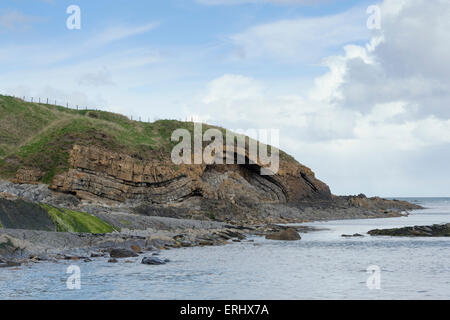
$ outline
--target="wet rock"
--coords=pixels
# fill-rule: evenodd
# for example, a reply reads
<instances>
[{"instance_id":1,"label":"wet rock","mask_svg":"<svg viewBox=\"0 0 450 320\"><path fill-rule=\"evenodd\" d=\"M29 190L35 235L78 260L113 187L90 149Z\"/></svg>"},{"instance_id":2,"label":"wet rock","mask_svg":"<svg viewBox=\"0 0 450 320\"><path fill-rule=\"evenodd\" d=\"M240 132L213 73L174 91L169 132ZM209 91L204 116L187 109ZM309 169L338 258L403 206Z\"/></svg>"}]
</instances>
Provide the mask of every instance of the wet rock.
<instances>
[{"instance_id":1,"label":"wet rock","mask_svg":"<svg viewBox=\"0 0 450 320\"><path fill-rule=\"evenodd\" d=\"M49 231L55 231L55 224L49 216L46 210L37 204L25 201L21 199L15 200L9 200L0 198L0 221L3 228L10 229L27 229Z\"/></svg>"},{"instance_id":2,"label":"wet rock","mask_svg":"<svg viewBox=\"0 0 450 320\"><path fill-rule=\"evenodd\" d=\"M114 258L110 258L108 261L108 263L117 263L118 261L118 260Z\"/></svg>"},{"instance_id":3,"label":"wet rock","mask_svg":"<svg viewBox=\"0 0 450 320\"><path fill-rule=\"evenodd\" d=\"M110 257L113 258L121 258L136 257L139 255L134 251L126 249L119 248L117 249L112 249L110 252Z\"/></svg>"},{"instance_id":4,"label":"wet rock","mask_svg":"<svg viewBox=\"0 0 450 320\"><path fill-rule=\"evenodd\" d=\"M288 229L277 232L265 236L266 239L274 240L287 241L294 241L299 240L302 238L301 237L295 229L289 228Z\"/></svg>"},{"instance_id":5,"label":"wet rock","mask_svg":"<svg viewBox=\"0 0 450 320\"><path fill-rule=\"evenodd\" d=\"M371 230L367 233L373 236L396 236L419 237L450 237L450 223L445 224L440 225L436 224L431 226L419 226L399 228L387 229L379 229Z\"/></svg>"},{"instance_id":6,"label":"wet rock","mask_svg":"<svg viewBox=\"0 0 450 320\"><path fill-rule=\"evenodd\" d=\"M214 242L210 240L202 240L197 244L200 246L213 246L214 244Z\"/></svg>"},{"instance_id":7,"label":"wet rock","mask_svg":"<svg viewBox=\"0 0 450 320\"><path fill-rule=\"evenodd\" d=\"M91 253L90 257L93 258L100 257L104 256L104 254L96 252L92 252L94 253Z\"/></svg>"},{"instance_id":8,"label":"wet rock","mask_svg":"<svg viewBox=\"0 0 450 320\"><path fill-rule=\"evenodd\" d=\"M185 247L191 247L193 244L189 242L183 241L179 243L182 245L180 246Z\"/></svg>"},{"instance_id":9,"label":"wet rock","mask_svg":"<svg viewBox=\"0 0 450 320\"><path fill-rule=\"evenodd\" d=\"M153 256L151 257L144 257L141 262L142 264L153 265L160 265L165 264L170 260L163 260Z\"/></svg>"},{"instance_id":10,"label":"wet rock","mask_svg":"<svg viewBox=\"0 0 450 320\"><path fill-rule=\"evenodd\" d=\"M17 262L9 261L3 261L5 262L0 261L0 268L13 267L17 267L21 266L21 263Z\"/></svg>"},{"instance_id":11,"label":"wet rock","mask_svg":"<svg viewBox=\"0 0 450 320\"><path fill-rule=\"evenodd\" d=\"M46 254L43 254L39 255L30 255L29 259L34 262L45 261L49 260L49 258Z\"/></svg>"},{"instance_id":12,"label":"wet rock","mask_svg":"<svg viewBox=\"0 0 450 320\"><path fill-rule=\"evenodd\" d=\"M140 246L136 245L132 245L131 248L134 252L140 254L138 253L142 253L142 250Z\"/></svg>"},{"instance_id":13,"label":"wet rock","mask_svg":"<svg viewBox=\"0 0 450 320\"><path fill-rule=\"evenodd\" d=\"M64 260L71 260L76 261L80 259L80 257L76 256L65 255L64 258Z\"/></svg>"},{"instance_id":14,"label":"wet rock","mask_svg":"<svg viewBox=\"0 0 450 320\"><path fill-rule=\"evenodd\" d=\"M364 236L358 233L356 233L352 235L344 234L342 234L341 237L362 237Z\"/></svg>"}]
</instances>

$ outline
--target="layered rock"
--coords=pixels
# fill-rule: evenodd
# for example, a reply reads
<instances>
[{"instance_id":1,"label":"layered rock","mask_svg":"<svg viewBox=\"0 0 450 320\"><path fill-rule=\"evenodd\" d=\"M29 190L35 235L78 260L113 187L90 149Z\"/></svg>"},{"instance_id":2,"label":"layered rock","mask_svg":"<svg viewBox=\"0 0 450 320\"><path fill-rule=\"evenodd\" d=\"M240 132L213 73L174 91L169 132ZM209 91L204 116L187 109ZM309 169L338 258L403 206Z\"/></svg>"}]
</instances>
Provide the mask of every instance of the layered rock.
<instances>
[{"instance_id":1,"label":"layered rock","mask_svg":"<svg viewBox=\"0 0 450 320\"><path fill-rule=\"evenodd\" d=\"M331 194L328 186L314 177L314 173L309 169L294 162L280 160L280 169L276 175L264 176L260 174L260 166L256 164L232 165L183 165L175 166L170 159L162 157L149 160L135 158L128 155L85 146L75 145L70 153L70 170L54 178L51 189L61 192L76 194L80 199L93 199L98 198L121 202L129 200L137 200L157 204L164 204L182 202L191 197L198 197L214 200L226 200L233 203L241 199L257 203L265 202L270 203L286 203L310 199L331 199Z\"/></svg>"}]
</instances>

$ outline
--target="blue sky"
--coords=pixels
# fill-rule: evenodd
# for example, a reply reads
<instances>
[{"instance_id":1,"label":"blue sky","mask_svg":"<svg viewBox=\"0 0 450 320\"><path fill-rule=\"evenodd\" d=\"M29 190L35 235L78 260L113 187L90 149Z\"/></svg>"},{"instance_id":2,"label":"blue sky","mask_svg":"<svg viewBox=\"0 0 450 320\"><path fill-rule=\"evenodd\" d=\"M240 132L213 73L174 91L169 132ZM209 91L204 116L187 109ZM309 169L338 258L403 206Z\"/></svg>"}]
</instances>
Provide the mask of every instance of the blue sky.
<instances>
[{"instance_id":1,"label":"blue sky","mask_svg":"<svg viewBox=\"0 0 450 320\"><path fill-rule=\"evenodd\" d=\"M271 128L280 129L281 148L294 155L298 161L310 167L338 194L365 193L369 195L395 196L448 195L446 187L450 175L444 165L450 140L450 113L447 106L450 98L446 65L450 65L448 26L450 16L448 0L386 0L382 1L234 0L107 1L3 0L0 5L0 92L20 96L50 98L63 104L86 105L145 119L173 118L178 119L193 118L234 129ZM67 30L67 7L74 4L81 8L81 30ZM365 11L372 4L381 9L381 29L369 30L366 23L370 15ZM424 169L435 155L441 158L432 169Z\"/></svg>"}]
</instances>

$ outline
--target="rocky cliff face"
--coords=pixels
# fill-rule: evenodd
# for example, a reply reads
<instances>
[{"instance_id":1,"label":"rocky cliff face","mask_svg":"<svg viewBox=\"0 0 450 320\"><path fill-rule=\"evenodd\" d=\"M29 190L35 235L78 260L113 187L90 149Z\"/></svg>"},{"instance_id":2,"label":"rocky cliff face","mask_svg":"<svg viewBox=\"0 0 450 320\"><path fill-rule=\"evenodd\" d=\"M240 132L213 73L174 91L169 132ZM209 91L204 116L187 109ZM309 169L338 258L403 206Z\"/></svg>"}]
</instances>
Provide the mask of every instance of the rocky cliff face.
<instances>
[{"instance_id":1,"label":"rocky cliff face","mask_svg":"<svg viewBox=\"0 0 450 320\"><path fill-rule=\"evenodd\" d=\"M149 203L158 204L181 203L193 197L214 200L225 200L232 203L241 202L293 203L307 199L318 199L327 200L331 199L331 194L327 185L316 179L313 172L309 169L297 163L281 160L278 174L271 176L260 176L260 168L257 164L248 165L186 165L174 166L169 158L160 157L151 160L139 159L127 155L87 146L75 145L70 153L70 169L66 172L55 177L50 187L56 191L74 194L81 199L106 199L116 202L124 202L128 200L144 201Z\"/></svg>"}]
</instances>

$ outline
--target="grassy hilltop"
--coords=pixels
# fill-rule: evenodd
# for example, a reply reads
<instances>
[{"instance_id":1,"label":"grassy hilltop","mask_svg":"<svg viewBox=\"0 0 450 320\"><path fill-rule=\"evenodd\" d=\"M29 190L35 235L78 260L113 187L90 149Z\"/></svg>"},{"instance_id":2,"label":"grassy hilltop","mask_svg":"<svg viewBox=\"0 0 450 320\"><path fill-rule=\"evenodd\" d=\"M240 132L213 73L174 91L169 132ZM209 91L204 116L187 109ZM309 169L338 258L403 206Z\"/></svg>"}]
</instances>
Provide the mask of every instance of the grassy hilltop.
<instances>
[{"instance_id":1,"label":"grassy hilltop","mask_svg":"<svg viewBox=\"0 0 450 320\"><path fill-rule=\"evenodd\" d=\"M171 132L178 128L183 128L193 131L193 123L170 120L162 120L151 123L133 121L124 116L108 112L93 110L75 110L53 105L30 103L12 97L0 96L0 176L7 178L13 177L17 170L23 166L41 169L44 174L42 182L47 183L57 174L66 170L68 166L69 151L74 143L88 145L95 145L114 151L120 151L139 158L153 157L159 152L165 153L170 151L173 144L170 140Z\"/></svg>"},{"instance_id":2,"label":"grassy hilltop","mask_svg":"<svg viewBox=\"0 0 450 320\"><path fill-rule=\"evenodd\" d=\"M55 175L68 170L69 152L74 144L97 146L124 153L140 159L148 159L167 156L175 144L169 140L174 129L183 128L193 132L194 126L193 122L182 122L174 120L160 120L152 123L133 121L122 115L98 110L76 110L58 106L39 103L29 103L17 98L0 95L0 178L13 178L18 170L23 167L39 169L43 174L41 182L49 183ZM281 151L280 156L285 159L294 160ZM204 125L203 131L213 126Z\"/></svg>"}]
</instances>

